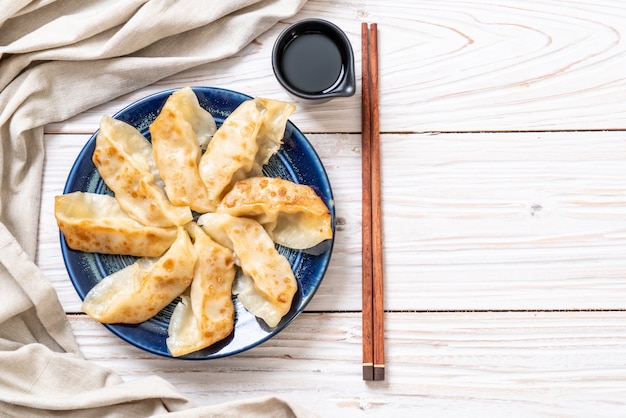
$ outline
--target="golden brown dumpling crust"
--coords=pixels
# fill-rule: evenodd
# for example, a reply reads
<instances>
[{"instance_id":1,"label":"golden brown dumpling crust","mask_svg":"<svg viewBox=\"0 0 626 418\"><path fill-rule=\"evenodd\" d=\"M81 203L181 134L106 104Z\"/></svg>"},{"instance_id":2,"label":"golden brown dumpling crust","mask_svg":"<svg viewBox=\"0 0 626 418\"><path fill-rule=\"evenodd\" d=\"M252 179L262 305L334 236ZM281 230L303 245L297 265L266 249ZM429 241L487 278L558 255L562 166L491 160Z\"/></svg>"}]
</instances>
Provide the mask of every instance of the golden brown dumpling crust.
<instances>
[{"instance_id":1,"label":"golden brown dumpling crust","mask_svg":"<svg viewBox=\"0 0 626 418\"><path fill-rule=\"evenodd\" d=\"M311 187L279 178L261 177L253 177L239 181L235 184L230 192L225 195L216 212L237 216L254 218L262 224L270 234L276 243L292 248L299 249L311 248L323 241L332 237L331 216L326 205Z\"/></svg>"},{"instance_id":2,"label":"golden brown dumpling crust","mask_svg":"<svg viewBox=\"0 0 626 418\"><path fill-rule=\"evenodd\" d=\"M235 274L234 255L232 251L216 243L195 223L191 223L185 226L193 240L198 257L193 279L188 295L183 296L181 302L177 305L171 318L168 330L169 336L166 342L171 354L176 357L205 348L225 338L232 333L234 326L235 314L231 291Z\"/></svg>"},{"instance_id":3,"label":"golden brown dumpling crust","mask_svg":"<svg viewBox=\"0 0 626 418\"><path fill-rule=\"evenodd\" d=\"M214 208L216 208L224 193L231 187L234 182L243 178L252 170L258 149L258 145L256 141L257 135L262 125L266 110L253 100L248 100L239 105L228 117L216 132L208 146L206 151L201 158L199 166L200 176L208 191L210 199L213 203Z\"/></svg>"},{"instance_id":4,"label":"golden brown dumpling crust","mask_svg":"<svg viewBox=\"0 0 626 418\"><path fill-rule=\"evenodd\" d=\"M256 98L242 102L226 119L222 125L216 132L200 162L199 168L201 177L207 188L211 199L216 207L224 194L230 189L235 182L252 175L260 175L262 167L277 152L281 145L288 118L295 110L295 106L287 102L261 98Z\"/></svg>"},{"instance_id":5,"label":"golden brown dumpling crust","mask_svg":"<svg viewBox=\"0 0 626 418\"><path fill-rule=\"evenodd\" d=\"M256 221L252 219L234 217L224 214L210 213L203 216L197 221L210 236L221 244L233 250L244 274L252 278L256 289L268 302L272 304L277 314L276 318L282 318L290 309L298 285L288 260L276 250L273 242L263 227ZM276 326L278 323L267 323L271 326Z\"/></svg>"},{"instance_id":6,"label":"golden brown dumpling crust","mask_svg":"<svg viewBox=\"0 0 626 418\"><path fill-rule=\"evenodd\" d=\"M141 258L131 265L103 279L87 294L82 305L82 310L95 320L104 323L119 323L136 324L150 319L185 291L192 281L197 259L197 255L188 234L183 227L178 227L177 238L168 251L157 260Z\"/></svg>"},{"instance_id":7,"label":"golden brown dumpling crust","mask_svg":"<svg viewBox=\"0 0 626 418\"><path fill-rule=\"evenodd\" d=\"M100 129L96 138L96 145L92 159L95 165L106 184L114 193L120 205L132 218L145 225L163 227L183 225L191 221L193 217L190 208L174 206L168 199L163 189L158 186L153 169L154 164L151 146L147 140L133 127L123 122L104 115L101 121Z\"/></svg>"},{"instance_id":8,"label":"golden brown dumpling crust","mask_svg":"<svg viewBox=\"0 0 626 418\"><path fill-rule=\"evenodd\" d=\"M185 114L178 104L186 102L185 97L181 98L178 96L186 94L187 90L181 90L174 93L166 102L158 116L150 126L154 158L160 174L165 184L165 191L170 201L176 206L190 206L192 210L203 214L214 209L205 186L200 177L198 166L200 159L201 151L196 133L190 123L185 118Z\"/></svg>"},{"instance_id":9,"label":"golden brown dumpling crust","mask_svg":"<svg viewBox=\"0 0 626 418\"><path fill-rule=\"evenodd\" d=\"M67 245L72 249L87 252L128 255L140 257L156 257L162 255L176 239L176 227L164 228L145 226L129 217L120 207L115 198L111 196L79 192L75 192L55 197L55 217L60 230L64 235Z\"/></svg>"}]
</instances>

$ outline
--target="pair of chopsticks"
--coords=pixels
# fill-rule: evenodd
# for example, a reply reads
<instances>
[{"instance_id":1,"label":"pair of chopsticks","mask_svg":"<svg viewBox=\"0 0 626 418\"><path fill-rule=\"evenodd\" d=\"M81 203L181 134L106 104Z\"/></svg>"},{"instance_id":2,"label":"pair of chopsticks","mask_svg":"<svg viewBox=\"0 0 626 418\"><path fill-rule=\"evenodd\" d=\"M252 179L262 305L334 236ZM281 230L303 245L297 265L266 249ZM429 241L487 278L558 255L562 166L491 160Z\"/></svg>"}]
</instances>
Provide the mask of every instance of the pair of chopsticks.
<instances>
[{"instance_id":1,"label":"pair of chopsticks","mask_svg":"<svg viewBox=\"0 0 626 418\"><path fill-rule=\"evenodd\" d=\"M383 260L380 167L380 147L378 93L378 47L377 24L362 23L362 267L363 271L362 275L363 355L363 380L384 380L384 317L383 294Z\"/></svg>"}]
</instances>

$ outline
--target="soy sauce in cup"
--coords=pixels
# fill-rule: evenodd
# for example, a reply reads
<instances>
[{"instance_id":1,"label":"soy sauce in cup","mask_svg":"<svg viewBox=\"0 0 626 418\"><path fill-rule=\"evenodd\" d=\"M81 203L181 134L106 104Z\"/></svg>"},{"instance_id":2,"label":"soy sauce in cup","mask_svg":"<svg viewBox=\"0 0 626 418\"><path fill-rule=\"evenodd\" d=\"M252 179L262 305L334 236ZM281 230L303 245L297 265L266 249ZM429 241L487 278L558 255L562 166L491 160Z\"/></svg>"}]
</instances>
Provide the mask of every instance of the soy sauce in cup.
<instances>
[{"instance_id":1,"label":"soy sauce in cup","mask_svg":"<svg viewBox=\"0 0 626 418\"><path fill-rule=\"evenodd\" d=\"M278 80L285 89L294 96L313 102L323 102L335 97L343 97L353 95L355 91L354 68L354 59L351 46L346 36L335 24L319 19L308 19L293 24L280 34L274 46L272 61L275 74Z\"/></svg>"}]
</instances>

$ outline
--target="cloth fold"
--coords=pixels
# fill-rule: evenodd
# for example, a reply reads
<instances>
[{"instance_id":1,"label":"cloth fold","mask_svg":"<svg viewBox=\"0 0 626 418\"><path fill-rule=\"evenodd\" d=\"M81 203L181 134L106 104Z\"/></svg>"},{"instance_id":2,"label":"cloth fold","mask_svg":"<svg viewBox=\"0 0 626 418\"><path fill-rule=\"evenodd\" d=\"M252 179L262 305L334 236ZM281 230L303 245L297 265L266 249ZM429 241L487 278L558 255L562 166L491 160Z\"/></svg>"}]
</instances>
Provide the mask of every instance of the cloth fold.
<instances>
[{"instance_id":1,"label":"cloth fold","mask_svg":"<svg viewBox=\"0 0 626 418\"><path fill-rule=\"evenodd\" d=\"M307 0L236 0L208 3L195 0L13 0L0 3L0 287L0 416L151 416L161 414L176 416L308 416L308 412L277 398L268 398L197 408L166 381L156 376L126 383L112 370L91 364L82 357L54 288L35 264L42 173L45 154L43 127L49 123L64 120L85 110L189 68L221 59L237 52L280 20L294 15Z\"/></svg>"}]
</instances>

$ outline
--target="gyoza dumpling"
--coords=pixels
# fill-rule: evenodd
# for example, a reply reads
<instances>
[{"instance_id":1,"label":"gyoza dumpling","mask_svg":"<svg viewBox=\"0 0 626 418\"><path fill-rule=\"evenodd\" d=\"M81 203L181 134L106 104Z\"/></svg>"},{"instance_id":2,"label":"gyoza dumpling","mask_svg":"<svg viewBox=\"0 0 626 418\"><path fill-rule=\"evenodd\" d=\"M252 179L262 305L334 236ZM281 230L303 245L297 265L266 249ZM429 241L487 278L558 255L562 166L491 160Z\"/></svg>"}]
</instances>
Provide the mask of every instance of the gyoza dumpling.
<instances>
[{"instance_id":1,"label":"gyoza dumpling","mask_svg":"<svg viewBox=\"0 0 626 418\"><path fill-rule=\"evenodd\" d=\"M253 219L233 217L225 214L209 213L200 217L198 223L215 241L233 250L244 274L252 279L254 289L261 297L246 299L239 299L246 309L256 316L261 318L271 327L277 326L283 316L289 312L298 285L288 260L276 250L273 242L263 227Z\"/></svg>"},{"instance_id":2,"label":"gyoza dumpling","mask_svg":"<svg viewBox=\"0 0 626 418\"><path fill-rule=\"evenodd\" d=\"M205 185L214 208L218 205L224 192L236 181L245 178L246 174L252 170L258 149L256 138L263 121L266 111L264 107L251 99L240 104L226 119L214 135L200 161L199 168L200 176Z\"/></svg>"},{"instance_id":3,"label":"gyoza dumpling","mask_svg":"<svg viewBox=\"0 0 626 418\"><path fill-rule=\"evenodd\" d=\"M199 147L204 150L207 146L217 129L216 123L212 115L206 110L200 106L197 96L190 87L185 87L171 94L167 101L172 107L182 112L184 118L191 126L196 136Z\"/></svg>"},{"instance_id":4,"label":"gyoza dumpling","mask_svg":"<svg viewBox=\"0 0 626 418\"><path fill-rule=\"evenodd\" d=\"M235 216L240 216L253 218L263 225L275 242L290 248L299 249L305 249L313 247L323 241L332 237L331 216L327 207L322 200L311 187L279 178L259 177L253 177L237 182L233 187L224 197L217 209L217 213L225 213Z\"/></svg>"},{"instance_id":5,"label":"gyoza dumpling","mask_svg":"<svg viewBox=\"0 0 626 418\"><path fill-rule=\"evenodd\" d=\"M58 225L69 247L75 250L109 254L121 254L142 257L156 257L162 255L176 239L177 232L175 227L163 228L145 226L131 218L122 210L115 198L111 196L91 193L75 192L55 197L55 217Z\"/></svg>"},{"instance_id":6,"label":"gyoza dumpling","mask_svg":"<svg viewBox=\"0 0 626 418\"><path fill-rule=\"evenodd\" d=\"M152 154L152 147L145 137L135 128L124 122L105 115L101 120L100 127L96 140L96 145L92 159L101 176L109 188L114 192L115 196L123 210L132 218L145 225L164 227L186 224L193 219L190 207L174 206L168 199L159 183L159 179Z\"/></svg>"},{"instance_id":7,"label":"gyoza dumpling","mask_svg":"<svg viewBox=\"0 0 626 418\"><path fill-rule=\"evenodd\" d=\"M208 347L230 335L234 328L234 306L232 300L232 286L235 273L234 256L232 251L215 242L196 224L192 222L186 228L192 238L198 257L193 279L188 294L181 296L181 301L177 305L170 319L166 343L171 354L175 357L181 356Z\"/></svg>"},{"instance_id":8,"label":"gyoza dumpling","mask_svg":"<svg viewBox=\"0 0 626 418\"><path fill-rule=\"evenodd\" d=\"M140 258L134 263L106 277L90 290L86 296L82 305L82 310L95 320L104 323L119 323L136 324L147 320L155 315L176 298L184 292L191 283L197 259L197 255L189 236L183 227L178 227L177 238L168 251L159 258Z\"/></svg>"},{"instance_id":9,"label":"gyoza dumpling","mask_svg":"<svg viewBox=\"0 0 626 418\"><path fill-rule=\"evenodd\" d=\"M270 157L276 153L282 144L282 141L288 119L294 112L297 108L292 104L287 102L263 98L254 98L259 103L267 110L261 127L258 133L257 138L258 150L255 159L255 164L252 171L253 175L261 175L262 171L262 166L268 163Z\"/></svg>"},{"instance_id":10,"label":"gyoza dumpling","mask_svg":"<svg viewBox=\"0 0 626 418\"><path fill-rule=\"evenodd\" d=\"M264 320L269 325L273 327L279 323L283 315L276 309L272 303L259 292L255 286L254 280L239 269L232 288L232 292L247 310L255 316Z\"/></svg>"},{"instance_id":11,"label":"gyoza dumpling","mask_svg":"<svg viewBox=\"0 0 626 418\"><path fill-rule=\"evenodd\" d=\"M247 177L251 174L261 174L261 168L280 147L288 117L294 112L295 106L290 103L267 99L257 98L253 100L248 100L239 105L216 132L200 162L200 175L208 190L216 206L225 192L237 181Z\"/></svg>"},{"instance_id":12,"label":"gyoza dumpling","mask_svg":"<svg viewBox=\"0 0 626 418\"><path fill-rule=\"evenodd\" d=\"M168 98L154 122L149 127L152 140L153 155L161 177L165 184L165 191L170 201L176 206L188 206L196 212L204 213L214 209L206 188L200 177L198 166L201 155L200 142L207 143L215 131L215 123L211 115L199 106L196 96L190 88L185 88L175 92ZM199 140L198 132L202 136Z\"/></svg>"}]
</instances>

